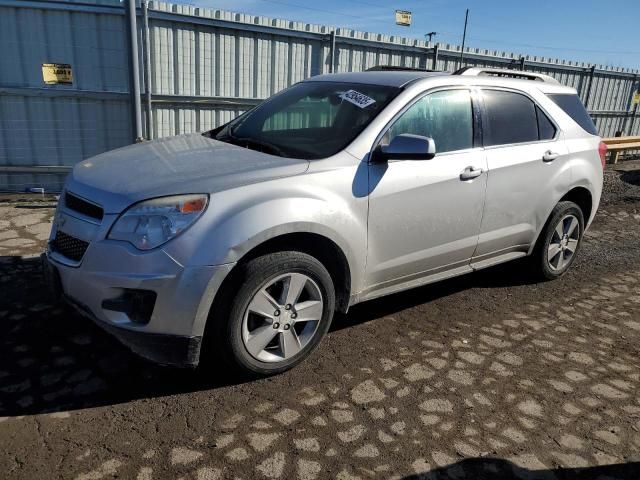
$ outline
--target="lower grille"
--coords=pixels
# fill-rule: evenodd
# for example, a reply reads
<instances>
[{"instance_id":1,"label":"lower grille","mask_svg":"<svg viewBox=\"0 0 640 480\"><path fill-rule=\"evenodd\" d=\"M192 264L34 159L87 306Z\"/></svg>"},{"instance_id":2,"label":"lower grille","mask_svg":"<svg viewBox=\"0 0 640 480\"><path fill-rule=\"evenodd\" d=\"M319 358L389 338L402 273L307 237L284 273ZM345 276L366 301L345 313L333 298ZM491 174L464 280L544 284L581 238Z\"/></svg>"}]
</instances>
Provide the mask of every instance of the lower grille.
<instances>
[{"instance_id":1,"label":"lower grille","mask_svg":"<svg viewBox=\"0 0 640 480\"><path fill-rule=\"evenodd\" d=\"M80 261L89 245L89 243L79 239L60 231L58 231L55 238L50 245L52 251L56 252L73 261Z\"/></svg>"}]
</instances>

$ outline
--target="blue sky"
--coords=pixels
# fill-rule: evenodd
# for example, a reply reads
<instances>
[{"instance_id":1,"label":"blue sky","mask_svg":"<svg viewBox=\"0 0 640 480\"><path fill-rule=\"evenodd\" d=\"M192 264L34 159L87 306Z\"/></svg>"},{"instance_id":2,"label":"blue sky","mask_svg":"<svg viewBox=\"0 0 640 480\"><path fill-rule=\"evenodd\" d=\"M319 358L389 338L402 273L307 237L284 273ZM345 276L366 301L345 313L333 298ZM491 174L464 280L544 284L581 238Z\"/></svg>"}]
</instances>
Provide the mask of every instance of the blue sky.
<instances>
[{"instance_id":1,"label":"blue sky","mask_svg":"<svg viewBox=\"0 0 640 480\"><path fill-rule=\"evenodd\" d=\"M640 0L456 0L397 0L393 2L376 0L172 0L182 3L319 24L327 24L359 30L420 38L427 32L437 31L436 40L445 43L461 43L465 9L470 8L467 42L468 46L615 66L640 69ZM395 26L394 9L413 11L413 25L409 27Z\"/></svg>"}]
</instances>

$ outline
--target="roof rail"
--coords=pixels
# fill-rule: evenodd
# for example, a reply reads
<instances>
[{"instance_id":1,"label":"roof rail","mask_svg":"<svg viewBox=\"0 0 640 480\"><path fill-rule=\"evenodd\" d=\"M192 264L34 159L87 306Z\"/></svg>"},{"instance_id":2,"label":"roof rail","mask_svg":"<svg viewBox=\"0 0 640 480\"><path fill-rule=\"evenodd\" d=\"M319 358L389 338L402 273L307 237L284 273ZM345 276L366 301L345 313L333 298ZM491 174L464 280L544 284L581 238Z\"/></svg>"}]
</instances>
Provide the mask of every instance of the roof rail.
<instances>
[{"instance_id":1,"label":"roof rail","mask_svg":"<svg viewBox=\"0 0 640 480\"><path fill-rule=\"evenodd\" d=\"M492 76L503 77L536 81L539 81L547 83L559 84L559 82L551 76L543 74L516 70L491 68L475 67L464 67L453 73L453 75L476 76Z\"/></svg>"},{"instance_id":2,"label":"roof rail","mask_svg":"<svg viewBox=\"0 0 640 480\"><path fill-rule=\"evenodd\" d=\"M436 70L411 67L398 66L384 65L376 65L365 70L368 71L409 71L432 72L440 72Z\"/></svg>"}]
</instances>

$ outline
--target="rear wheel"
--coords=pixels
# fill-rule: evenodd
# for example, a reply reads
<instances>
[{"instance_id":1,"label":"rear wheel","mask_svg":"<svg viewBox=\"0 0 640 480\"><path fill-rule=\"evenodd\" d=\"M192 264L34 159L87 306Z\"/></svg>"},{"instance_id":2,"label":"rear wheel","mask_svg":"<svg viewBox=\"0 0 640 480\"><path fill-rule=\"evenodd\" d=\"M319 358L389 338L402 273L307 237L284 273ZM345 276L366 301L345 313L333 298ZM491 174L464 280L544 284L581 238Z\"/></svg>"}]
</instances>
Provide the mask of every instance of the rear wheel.
<instances>
[{"instance_id":1,"label":"rear wheel","mask_svg":"<svg viewBox=\"0 0 640 480\"><path fill-rule=\"evenodd\" d=\"M311 354L328 330L332 319L335 307L335 293L330 274L318 260L304 253L291 251L270 254L256 258L239 267L240 271L235 283L237 290L229 295L228 314L209 320L218 323L216 343L226 362L240 372L251 375L269 375L286 371L301 362Z\"/></svg>"},{"instance_id":2,"label":"rear wheel","mask_svg":"<svg viewBox=\"0 0 640 480\"><path fill-rule=\"evenodd\" d=\"M537 274L546 279L554 279L564 275L574 261L582 240L584 229L584 218L581 210L575 203L568 201L559 202L552 212L538 241L532 260L534 268Z\"/></svg>"}]
</instances>

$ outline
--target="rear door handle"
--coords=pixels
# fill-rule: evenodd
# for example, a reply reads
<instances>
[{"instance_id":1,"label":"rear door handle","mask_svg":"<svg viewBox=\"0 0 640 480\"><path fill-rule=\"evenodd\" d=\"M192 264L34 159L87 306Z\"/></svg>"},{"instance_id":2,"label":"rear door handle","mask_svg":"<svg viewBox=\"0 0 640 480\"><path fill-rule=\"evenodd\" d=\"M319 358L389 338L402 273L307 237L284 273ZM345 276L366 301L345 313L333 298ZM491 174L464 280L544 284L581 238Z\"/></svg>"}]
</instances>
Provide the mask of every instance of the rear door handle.
<instances>
[{"instance_id":1,"label":"rear door handle","mask_svg":"<svg viewBox=\"0 0 640 480\"><path fill-rule=\"evenodd\" d=\"M472 166L467 166L460 175L460 179L463 180L468 180L473 179L480 176L483 172L482 168L476 168Z\"/></svg>"},{"instance_id":2,"label":"rear door handle","mask_svg":"<svg viewBox=\"0 0 640 480\"><path fill-rule=\"evenodd\" d=\"M550 162L556 159L559 155L559 154L550 150L549 150L545 152L542 158L544 162Z\"/></svg>"}]
</instances>

